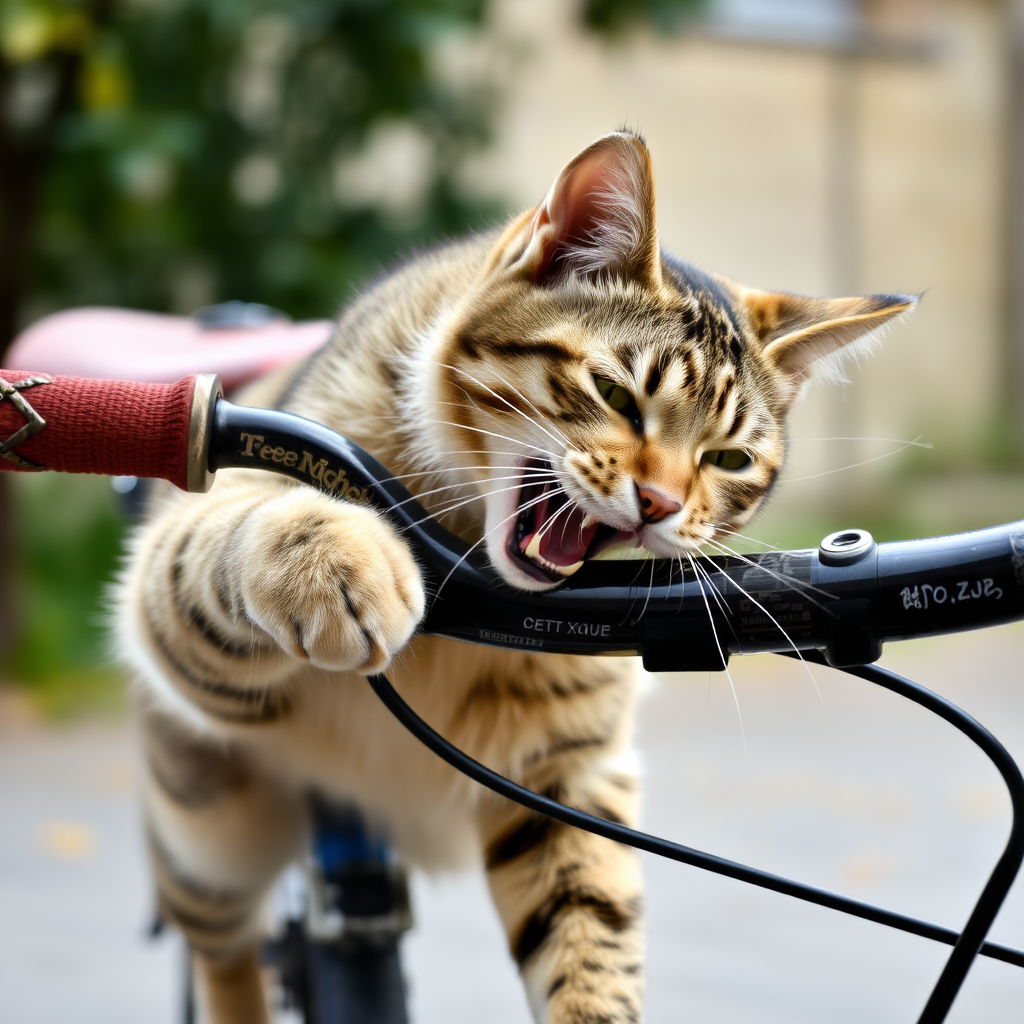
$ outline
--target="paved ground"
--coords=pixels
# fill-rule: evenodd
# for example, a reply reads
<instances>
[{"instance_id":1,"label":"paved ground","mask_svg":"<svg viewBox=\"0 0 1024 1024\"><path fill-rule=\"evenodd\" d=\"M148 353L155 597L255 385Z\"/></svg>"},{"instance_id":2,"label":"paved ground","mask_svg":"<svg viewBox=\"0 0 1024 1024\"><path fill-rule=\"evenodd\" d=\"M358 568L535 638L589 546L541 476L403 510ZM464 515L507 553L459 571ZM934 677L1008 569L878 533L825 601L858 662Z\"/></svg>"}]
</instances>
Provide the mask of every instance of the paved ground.
<instances>
[{"instance_id":1,"label":"paved ground","mask_svg":"<svg viewBox=\"0 0 1024 1024\"><path fill-rule=\"evenodd\" d=\"M733 675L743 715L744 745L727 679L699 675L661 680L645 700L640 733L647 784L645 827L698 847L955 926L963 921L1006 837L1009 807L993 768L950 728L888 694L825 670L814 670L818 691L799 666L777 658L735 662ZM11 723L8 714L0 743L0 1018L23 1024L173 1022L179 952L173 939L144 941L149 902L132 794L133 748L125 728L93 725L50 731ZM650 974L648 1021L712 1024L892 1024L915 1021L944 953L933 944L676 865L648 859ZM406 948L415 1022L526 1024L529 1018L479 877L416 880L418 927ZM887 652L885 663L916 677L976 714L1024 761L1024 627L907 645ZM1024 971L984 960L975 967L950 1020L966 1024L1019 1021L1024 1000ZM996 938L1024 947L1024 886L1018 886L995 927Z\"/></svg>"}]
</instances>

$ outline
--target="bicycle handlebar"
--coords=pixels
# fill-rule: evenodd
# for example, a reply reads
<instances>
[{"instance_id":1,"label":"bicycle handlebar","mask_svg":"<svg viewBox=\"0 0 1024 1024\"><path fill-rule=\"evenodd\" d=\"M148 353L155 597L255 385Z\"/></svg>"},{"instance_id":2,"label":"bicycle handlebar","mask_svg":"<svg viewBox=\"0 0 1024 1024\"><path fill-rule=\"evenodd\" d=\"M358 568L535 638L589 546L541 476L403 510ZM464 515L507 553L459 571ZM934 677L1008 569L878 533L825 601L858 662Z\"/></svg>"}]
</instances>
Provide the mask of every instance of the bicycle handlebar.
<instances>
[{"instance_id":1,"label":"bicycle handlebar","mask_svg":"<svg viewBox=\"0 0 1024 1024\"><path fill-rule=\"evenodd\" d=\"M205 468L213 406L222 391L215 375L196 375L171 384L140 383L0 370L0 470L28 471L49 470L73 473L91 473L166 479L184 490L206 491L214 478Z\"/></svg>"},{"instance_id":2,"label":"bicycle handlebar","mask_svg":"<svg viewBox=\"0 0 1024 1024\"><path fill-rule=\"evenodd\" d=\"M675 569L670 561L590 561L556 590L539 593L516 590L498 576L481 552L439 526L374 457L327 427L288 413L238 406L221 399L218 379L207 374L164 386L0 371L0 438L1 469L53 469L164 478L187 490L207 490L217 469L232 467L262 468L283 473L335 496L377 508L402 529L424 569L431 598L422 631L489 646L579 654L639 654L650 671L721 670L733 654L821 649L835 668L866 664L879 658L883 642L983 627L1024 618L1024 521L955 536L877 544L864 531L852 530L827 537L819 548L701 559L701 568Z\"/></svg>"},{"instance_id":3,"label":"bicycle handlebar","mask_svg":"<svg viewBox=\"0 0 1024 1024\"><path fill-rule=\"evenodd\" d=\"M512 588L491 568L483 554L438 525L380 463L362 449L323 426L286 413L245 408L221 400L215 410L210 469L259 466L281 472L333 494L374 506L401 527L426 571L431 602L422 627L425 632L492 646L583 654L639 654L650 671L721 670L731 654L822 649L833 667L866 664L880 657L882 642L981 627L1024 618L1024 522L955 536L877 544L863 531L843 531L814 549L701 558L709 576L702 579L692 567L682 572L669 561L650 560L650 570L634 561L590 561L557 589L538 594Z\"/></svg>"}]
</instances>

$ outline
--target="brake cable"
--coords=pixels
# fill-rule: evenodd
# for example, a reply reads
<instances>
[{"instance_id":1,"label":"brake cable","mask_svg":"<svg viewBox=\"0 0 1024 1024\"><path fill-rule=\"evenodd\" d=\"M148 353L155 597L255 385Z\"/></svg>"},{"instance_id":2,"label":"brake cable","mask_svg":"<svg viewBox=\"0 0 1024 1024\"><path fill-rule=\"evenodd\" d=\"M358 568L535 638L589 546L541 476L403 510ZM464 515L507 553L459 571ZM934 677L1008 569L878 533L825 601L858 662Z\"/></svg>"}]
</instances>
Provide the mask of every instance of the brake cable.
<instances>
[{"instance_id":1,"label":"brake cable","mask_svg":"<svg viewBox=\"0 0 1024 1024\"><path fill-rule=\"evenodd\" d=\"M494 792L537 813L631 847L935 941L954 947L916 1024L942 1024L977 954L1024 968L1024 951L984 940L1015 879L1024 858L1024 778L1009 752L991 733L967 713L933 691L875 664L840 669L902 696L947 721L975 743L995 765L1008 789L1012 807L1012 822L1009 839L962 932L931 923L707 853L596 816L527 789L477 761L445 739L414 711L382 673L368 676L369 685L394 717L421 743L460 772ZM803 660L828 665L820 651L803 651Z\"/></svg>"}]
</instances>

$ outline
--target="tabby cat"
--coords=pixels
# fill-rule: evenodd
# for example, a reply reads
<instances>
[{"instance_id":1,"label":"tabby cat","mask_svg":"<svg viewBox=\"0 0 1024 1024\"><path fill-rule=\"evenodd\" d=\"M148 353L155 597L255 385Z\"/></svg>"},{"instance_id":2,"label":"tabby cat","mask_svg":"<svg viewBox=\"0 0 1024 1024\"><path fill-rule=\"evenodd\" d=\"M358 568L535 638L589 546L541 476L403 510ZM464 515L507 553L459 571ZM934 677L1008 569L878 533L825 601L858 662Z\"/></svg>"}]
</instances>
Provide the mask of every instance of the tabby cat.
<instances>
[{"instance_id":1,"label":"tabby cat","mask_svg":"<svg viewBox=\"0 0 1024 1024\"><path fill-rule=\"evenodd\" d=\"M308 842L307 793L312 789L357 805L390 836L405 862L433 870L481 861L536 1019L553 1024L639 1021L643 991L641 878L636 856L627 848L536 816L480 789L424 749L392 719L360 677L383 668L418 713L469 754L532 788L617 822L636 823L638 792L630 757L635 661L500 651L415 634L426 603L419 570L400 534L374 511L265 473L224 470L209 495L160 494L135 539L118 598L121 651L139 679L146 756L145 815L162 913L191 943L205 1015L216 1024L267 1021L256 956L261 903L278 873ZM564 167L544 201L500 230L456 242L413 260L372 286L343 313L332 341L307 363L259 382L242 400L280 407L327 424L371 451L458 534L484 546L499 574L519 589L546 591L611 544L632 545L660 556L683 557L750 520L773 486L784 458L786 415L812 372L916 302L901 294L818 300L751 290L671 258L659 250L650 155L639 136L623 131L601 138Z\"/></svg>"}]
</instances>

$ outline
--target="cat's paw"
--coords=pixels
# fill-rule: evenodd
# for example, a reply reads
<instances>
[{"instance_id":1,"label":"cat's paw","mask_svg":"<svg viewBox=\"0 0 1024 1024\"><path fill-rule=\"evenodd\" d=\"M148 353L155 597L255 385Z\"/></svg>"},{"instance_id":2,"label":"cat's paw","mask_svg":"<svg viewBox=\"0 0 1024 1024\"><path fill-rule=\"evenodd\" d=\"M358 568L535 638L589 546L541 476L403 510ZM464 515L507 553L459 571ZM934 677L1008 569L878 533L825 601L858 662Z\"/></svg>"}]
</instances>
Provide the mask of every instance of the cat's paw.
<instances>
[{"instance_id":1,"label":"cat's paw","mask_svg":"<svg viewBox=\"0 0 1024 1024\"><path fill-rule=\"evenodd\" d=\"M278 644L295 657L326 669L378 672L406 645L424 613L425 600L419 570L409 551L390 526L375 512L301 488L259 507L245 522L238 547L240 591L248 617L271 635Z\"/></svg>"}]
</instances>

